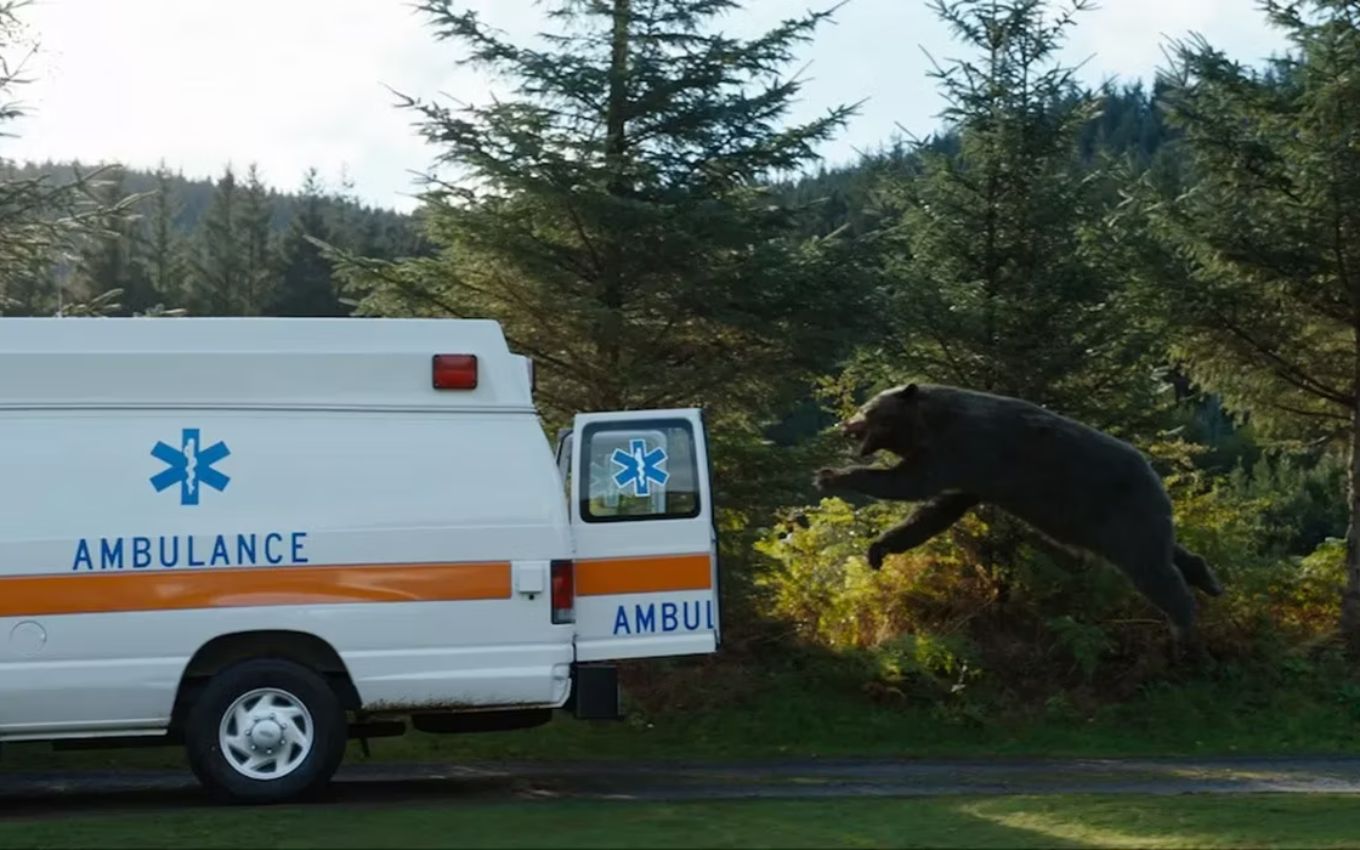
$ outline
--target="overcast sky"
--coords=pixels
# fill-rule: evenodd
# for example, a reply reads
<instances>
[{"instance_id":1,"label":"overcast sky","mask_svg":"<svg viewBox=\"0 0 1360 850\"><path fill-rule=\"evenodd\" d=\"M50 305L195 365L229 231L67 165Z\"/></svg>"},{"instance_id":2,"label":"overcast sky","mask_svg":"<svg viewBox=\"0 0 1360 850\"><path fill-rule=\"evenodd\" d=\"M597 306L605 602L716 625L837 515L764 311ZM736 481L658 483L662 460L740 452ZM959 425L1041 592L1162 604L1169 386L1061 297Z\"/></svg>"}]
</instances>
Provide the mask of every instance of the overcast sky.
<instances>
[{"instance_id":1,"label":"overcast sky","mask_svg":"<svg viewBox=\"0 0 1360 850\"><path fill-rule=\"evenodd\" d=\"M24 13L42 48L28 68L35 81L22 95L33 114L19 125L19 139L0 139L0 156L16 159L114 160L151 168L162 158L191 177L218 173L223 165L258 163L268 183L294 189L307 166L317 166L333 186L345 172L367 202L406 209L413 205L413 172L426 169L433 155L410 127L411 116L395 107L391 89L426 97L445 92L466 100L481 100L488 92L487 81L453 67L454 45L437 43L408 0L39 0ZM943 59L957 48L922 0L850 0L818 40L805 50L807 86L795 117L809 117L836 103L869 100L842 138L822 151L830 163L844 162L892 137L899 123L917 135L933 130L940 107L921 47ZM1149 78L1162 63L1165 40L1196 30L1240 60L1255 61L1281 49L1282 41L1265 24L1253 0L1104 0L1101 8L1085 15L1067 52L1073 61L1088 57L1086 80ZM526 37L539 29L543 20L535 0L465 0L496 26ZM733 32L750 33L817 4L808 0L751 0L745 12L727 22Z\"/></svg>"}]
</instances>

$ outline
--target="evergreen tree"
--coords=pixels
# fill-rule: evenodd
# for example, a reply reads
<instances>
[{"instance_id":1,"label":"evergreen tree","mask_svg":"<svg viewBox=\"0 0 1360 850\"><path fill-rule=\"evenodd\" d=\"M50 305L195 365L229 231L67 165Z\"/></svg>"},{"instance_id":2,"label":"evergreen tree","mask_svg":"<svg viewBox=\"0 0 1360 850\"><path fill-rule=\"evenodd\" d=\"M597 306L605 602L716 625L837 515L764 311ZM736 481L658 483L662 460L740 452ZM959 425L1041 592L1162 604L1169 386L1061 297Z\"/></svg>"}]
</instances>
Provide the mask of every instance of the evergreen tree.
<instances>
[{"instance_id":1,"label":"evergreen tree","mask_svg":"<svg viewBox=\"0 0 1360 850\"><path fill-rule=\"evenodd\" d=\"M541 49L512 44L452 0L427 0L422 7L432 18L440 38L462 45L466 62L489 68L515 85L511 97L460 110L412 99L429 139L442 148L441 162L459 168L468 181L431 191L424 214L438 256L398 263L347 263L347 278L372 292L362 307L369 313L496 317L515 347L540 364L540 399L555 418L583 409L620 409L703 403L716 410L767 410L781 390L798 385L806 368L825 369L860 315L845 264L831 262L832 242L799 238L799 212L780 204L764 182L814 160L814 147L840 128L852 109L840 107L807 124L788 126L783 119L801 84L785 72L797 49L829 18L826 12L809 13L748 41L716 32L717 19L740 8L734 0L563 0L548 13L558 29Z\"/></svg>"},{"instance_id":2,"label":"evergreen tree","mask_svg":"<svg viewBox=\"0 0 1360 850\"><path fill-rule=\"evenodd\" d=\"M334 317L348 315L349 311L338 297L332 264L317 242L328 244L334 240L327 221L323 192L316 169L310 169L305 178L300 207L282 241L279 287L270 312L275 315L292 316Z\"/></svg>"},{"instance_id":3,"label":"evergreen tree","mask_svg":"<svg viewBox=\"0 0 1360 850\"><path fill-rule=\"evenodd\" d=\"M271 248L271 224L273 205L270 193L260 180L257 165L251 164L239 208L240 218L237 227L243 261L242 279L243 285L240 308L242 315L262 315L265 306L274 298L275 281L274 265Z\"/></svg>"},{"instance_id":4,"label":"evergreen tree","mask_svg":"<svg viewBox=\"0 0 1360 850\"><path fill-rule=\"evenodd\" d=\"M233 170L228 166L216 187L211 205L197 234L194 263L194 281L191 303L193 312L204 315L219 316L245 315L247 303L245 298L247 264L239 237L240 193Z\"/></svg>"},{"instance_id":5,"label":"evergreen tree","mask_svg":"<svg viewBox=\"0 0 1360 850\"><path fill-rule=\"evenodd\" d=\"M1149 183L1146 218L1181 274L1170 274L1164 258L1148 285L1166 297L1167 313L1178 321L1177 352L1199 383L1221 394L1231 409L1251 412L1254 424L1276 435L1329 442L1349 452L1349 528L1346 553L1348 578L1342 605L1342 628L1353 651L1360 652L1360 143L1360 75L1360 8L1351 0L1269 0L1263 6L1271 22L1287 34L1294 50L1262 73L1233 62L1200 38L1177 45L1167 93L1171 120L1182 132L1196 181L1186 193L1157 193Z\"/></svg>"},{"instance_id":6,"label":"evergreen tree","mask_svg":"<svg viewBox=\"0 0 1360 850\"><path fill-rule=\"evenodd\" d=\"M189 270L183 252L182 240L177 229L177 220L181 211L181 205L168 170L163 163L155 174L156 187L152 199L152 209L147 225L141 262L158 304L179 307L187 303Z\"/></svg>"},{"instance_id":7,"label":"evergreen tree","mask_svg":"<svg viewBox=\"0 0 1360 850\"><path fill-rule=\"evenodd\" d=\"M886 275L894 295L889 331L896 379L919 378L1020 397L1106 428L1127 431L1146 424L1146 414L1155 409L1153 372L1144 357L1151 346L1132 319L1135 307L1108 266L1100 223L1116 195L1100 164L1086 162L1080 148L1081 133L1097 114L1098 101L1074 88L1071 70L1055 58L1086 2L1059 11L1043 0L940 0L935 11L980 58L958 60L933 72L949 104L946 114L956 145L923 144L915 154L919 165L889 185L889 195L905 212L886 240Z\"/></svg>"},{"instance_id":8,"label":"evergreen tree","mask_svg":"<svg viewBox=\"0 0 1360 850\"><path fill-rule=\"evenodd\" d=\"M78 262L75 283L76 291L91 296L114 293L123 314L127 315L142 311L158 303L156 292L143 264L139 260L144 244L142 225L139 217L129 214L111 221L106 230L88 242L82 251ZM107 176L96 196L102 204L112 207L126 197L125 184L126 176L122 167L114 166L107 169Z\"/></svg>"}]
</instances>

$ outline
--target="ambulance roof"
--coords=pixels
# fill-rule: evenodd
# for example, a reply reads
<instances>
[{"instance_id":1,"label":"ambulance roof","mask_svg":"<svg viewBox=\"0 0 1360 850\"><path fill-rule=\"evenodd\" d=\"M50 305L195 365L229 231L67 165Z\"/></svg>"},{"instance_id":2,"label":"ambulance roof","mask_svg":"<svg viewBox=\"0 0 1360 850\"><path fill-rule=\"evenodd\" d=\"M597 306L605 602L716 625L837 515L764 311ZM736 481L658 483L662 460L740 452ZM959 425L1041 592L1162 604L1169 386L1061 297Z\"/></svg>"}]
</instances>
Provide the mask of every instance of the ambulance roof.
<instances>
[{"instance_id":1,"label":"ambulance roof","mask_svg":"<svg viewBox=\"0 0 1360 850\"><path fill-rule=\"evenodd\" d=\"M499 324L485 320L216 318L4 318L0 320L0 407L220 407L322 409L371 408L444 408L462 410L533 410L526 359L510 353ZM473 390L435 390L431 379L435 354L473 354L478 358L478 385Z\"/></svg>"}]
</instances>

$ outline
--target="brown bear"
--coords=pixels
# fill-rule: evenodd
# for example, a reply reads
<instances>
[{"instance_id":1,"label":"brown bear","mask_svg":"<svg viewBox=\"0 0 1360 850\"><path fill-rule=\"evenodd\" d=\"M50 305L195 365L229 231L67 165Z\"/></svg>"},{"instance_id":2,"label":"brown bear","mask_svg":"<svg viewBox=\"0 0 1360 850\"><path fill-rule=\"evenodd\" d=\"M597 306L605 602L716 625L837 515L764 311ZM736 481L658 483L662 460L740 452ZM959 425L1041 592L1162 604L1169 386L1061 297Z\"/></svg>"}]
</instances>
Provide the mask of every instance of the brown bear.
<instances>
[{"instance_id":1,"label":"brown bear","mask_svg":"<svg viewBox=\"0 0 1360 850\"><path fill-rule=\"evenodd\" d=\"M1018 518L1060 546L1097 555L1123 571L1142 594L1167 615L1178 638L1191 638L1197 610L1189 585L1217 597L1223 589L1206 561L1175 543L1171 502L1159 477L1137 449L1105 433L1022 400L946 386L912 384L880 393L840 427L847 436L859 440L862 457L885 449L901 457L891 468L861 467L817 472L816 485L823 491L852 491L878 498L924 503L904 522L886 532L869 547L868 562L877 570L886 555L908 551L949 528L973 507L987 502Z\"/></svg>"}]
</instances>

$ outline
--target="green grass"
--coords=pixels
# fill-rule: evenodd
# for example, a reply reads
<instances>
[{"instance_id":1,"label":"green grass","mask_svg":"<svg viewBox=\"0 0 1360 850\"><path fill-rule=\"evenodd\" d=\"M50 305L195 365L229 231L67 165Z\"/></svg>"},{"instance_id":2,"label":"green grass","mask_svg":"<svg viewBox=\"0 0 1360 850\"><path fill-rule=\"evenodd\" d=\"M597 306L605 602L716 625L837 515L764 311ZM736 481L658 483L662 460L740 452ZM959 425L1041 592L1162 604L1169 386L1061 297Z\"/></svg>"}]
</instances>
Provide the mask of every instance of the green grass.
<instances>
[{"instance_id":1,"label":"green grass","mask_svg":"<svg viewBox=\"0 0 1360 850\"><path fill-rule=\"evenodd\" d=\"M208 809L147 815L0 821L0 846L7 848L112 848L193 846L206 848L493 847L917 847L1029 848L1111 847L1178 848L1360 847L1360 808L1352 797L1256 796L1211 797L1108 797L1090 796L656 804L573 802L518 803L374 808L290 808L246 813L238 809Z\"/></svg>"},{"instance_id":2,"label":"green grass","mask_svg":"<svg viewBox=\"0 0 1360 850\"><path fill-rule=\"evenodd\" d=\"M490 734L437 736L416 734L371 742L375 761L448 761L515 759L707 759L821 756L971 757L976 756L1096 756L1330 754L1359 753L1360 697L1323 682L1279 682L1267 685L1249 678L1221 678L1148 689L1131 701L1083 713L1062 706L969 719L929 708L878 704L862 695L856 684L786 673L748 676L739 683L709 683L709 692L676 709L635 715L625 722L580 722L564 715L537 729ZM0 770L94 767L157 767L182 765L178 751L169 749L52 753L46 744L4 746ZM357 743L351 748L350 763L363 761Z\"/></svg>"}]
</instances>

